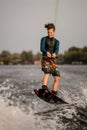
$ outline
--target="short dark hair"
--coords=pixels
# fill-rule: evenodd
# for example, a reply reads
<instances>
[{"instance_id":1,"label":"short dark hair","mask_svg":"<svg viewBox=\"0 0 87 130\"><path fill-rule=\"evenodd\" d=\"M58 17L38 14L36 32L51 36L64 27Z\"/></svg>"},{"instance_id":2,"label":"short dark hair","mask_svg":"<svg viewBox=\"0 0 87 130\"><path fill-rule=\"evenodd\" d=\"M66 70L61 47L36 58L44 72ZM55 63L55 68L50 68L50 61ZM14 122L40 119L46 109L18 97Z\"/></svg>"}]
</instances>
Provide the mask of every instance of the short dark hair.
<instances>
[{"instance_id":1,"label":"short dark hair","mask_svg":"<svg viewBox=\"0 0 87 130\"><path fill-rule=\"evenodd\" d=\"M55 31L55 25L52 23L47 23L49 24L45 24L45 28L47 28L47 30L52 29Z\"/></svg>"}]
</instances>

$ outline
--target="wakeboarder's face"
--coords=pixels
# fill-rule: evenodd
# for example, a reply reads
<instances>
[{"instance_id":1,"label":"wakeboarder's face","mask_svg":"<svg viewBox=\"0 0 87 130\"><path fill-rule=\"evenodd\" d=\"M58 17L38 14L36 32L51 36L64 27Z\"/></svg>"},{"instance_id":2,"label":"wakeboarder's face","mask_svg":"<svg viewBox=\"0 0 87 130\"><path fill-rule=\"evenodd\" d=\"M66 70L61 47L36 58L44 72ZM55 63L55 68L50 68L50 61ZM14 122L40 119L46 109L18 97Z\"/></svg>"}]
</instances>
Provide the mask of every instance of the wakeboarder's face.
<instances>
[{"instance_id":1,"label":"wakeboarder's face","mask_svg":"<svg viewBox=\"0 0 87 130\"><path fill-rule=\"evenodd\" d=\"M54 37L54 33L55 33L54 29L48 29L47 31L49 39L50 38Z\"/></svg>"}]
</instances>

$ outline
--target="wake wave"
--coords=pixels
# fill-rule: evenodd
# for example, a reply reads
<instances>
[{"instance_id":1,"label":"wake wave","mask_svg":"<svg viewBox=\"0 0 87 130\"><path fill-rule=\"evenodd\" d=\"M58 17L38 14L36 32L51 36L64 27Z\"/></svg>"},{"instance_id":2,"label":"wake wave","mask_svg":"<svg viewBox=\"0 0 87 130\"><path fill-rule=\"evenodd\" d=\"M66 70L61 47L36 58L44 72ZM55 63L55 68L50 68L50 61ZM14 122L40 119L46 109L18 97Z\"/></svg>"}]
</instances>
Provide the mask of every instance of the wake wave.
<instances>
[{"instance_id":1,"label":"wake wave","mask_svg":"<svg viewBox=\"0 0 87 130\"><path fill-rule=\"evenodd\" d=\"M71 130L79 129L79 130L84 128L84 130L86 130L87 128L87 121L86 123L87 117L87 89L86 89L82 87L80 89L80 93L81 97L80 98L77 94L77 97L73 95L74 97L73 99L71 94L71 98L70 98L69 93L63 89L59 89L59 93L58 91L59 96L66 99L66 100L70 99L71 101L71 104L54 105L44 102L37 97L32 93L34 86L28 82L24 81L20 81L8 79L7 79L2 83L0 85L0 94L1 98L3 98L6 103L10 106L18 107L21 111L28 115L28 114L32 116L32 119L35 119L34 126L35 124L34 128L39 128L43 130L45 129L48 130L68 130L73 129ZM38 82L37 84L39 84ZM34 82L33 83L34 85Z\"/></svg>"}]
</instances>

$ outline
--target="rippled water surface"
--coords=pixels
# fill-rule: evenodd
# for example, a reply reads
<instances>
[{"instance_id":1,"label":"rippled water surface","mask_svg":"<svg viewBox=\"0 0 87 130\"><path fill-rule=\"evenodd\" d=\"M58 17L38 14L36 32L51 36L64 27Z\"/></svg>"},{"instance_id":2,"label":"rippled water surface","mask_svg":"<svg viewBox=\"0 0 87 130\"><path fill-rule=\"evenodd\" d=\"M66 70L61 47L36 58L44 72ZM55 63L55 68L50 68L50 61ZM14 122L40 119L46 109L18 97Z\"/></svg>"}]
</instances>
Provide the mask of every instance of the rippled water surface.
<instances>
[{"instance_id":1,"label":"rippled water surface","mask_svg":"<svg viewBox=\"0 0 87 130\"><path fill-rule=\"evenodd\" d=\"M61 77L59 88L59 92L61 92L64 99L71 101L70 102L70 104L52 104L45 102L37 97L34 93L33 90L36 88L40 88L41 86L41 82L43 77L43 73L39 65L35 65L23 66L17 65L19 66L0 66L0 105L1 103L0 112L0 130L87 130L87 66L72 66L64 65L59 66ZM54 80L51 76L48 85L49 89L51 89L53 81Z\"/></svg>"}]
</instances>

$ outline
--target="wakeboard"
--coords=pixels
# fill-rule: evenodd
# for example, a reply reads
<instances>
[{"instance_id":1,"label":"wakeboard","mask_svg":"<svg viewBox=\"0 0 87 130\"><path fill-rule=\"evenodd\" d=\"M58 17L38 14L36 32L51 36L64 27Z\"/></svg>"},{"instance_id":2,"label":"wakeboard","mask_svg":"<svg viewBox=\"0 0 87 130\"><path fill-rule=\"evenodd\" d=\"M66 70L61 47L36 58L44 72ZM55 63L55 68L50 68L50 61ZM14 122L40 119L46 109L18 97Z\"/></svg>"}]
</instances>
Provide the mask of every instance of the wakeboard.
<instances>
[{"instance_id":1,"label":"wakeboard","mask_svg":"<svg viewBox=\"0 0 87 130\"><path fill-rule=\"evenodd\" d=\"M61 98L55 95L49 90L45 90L40 88L41 89L34 89L34 93L41 99L49 103L53 103L54 105L54 103L59 104L68 104L68 102Z\"/></svg>"}]
</instances>

